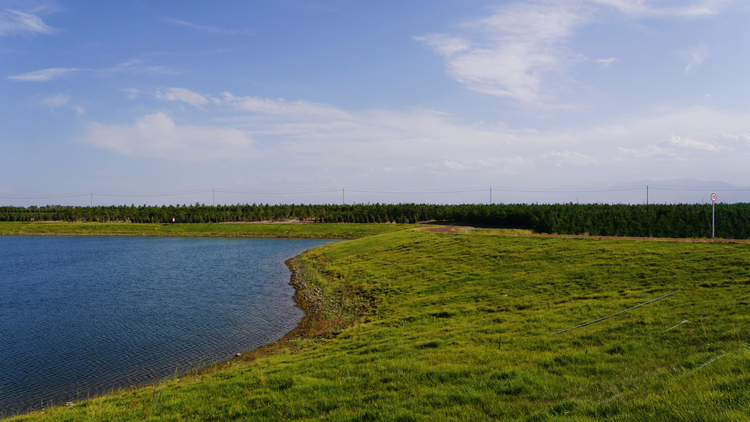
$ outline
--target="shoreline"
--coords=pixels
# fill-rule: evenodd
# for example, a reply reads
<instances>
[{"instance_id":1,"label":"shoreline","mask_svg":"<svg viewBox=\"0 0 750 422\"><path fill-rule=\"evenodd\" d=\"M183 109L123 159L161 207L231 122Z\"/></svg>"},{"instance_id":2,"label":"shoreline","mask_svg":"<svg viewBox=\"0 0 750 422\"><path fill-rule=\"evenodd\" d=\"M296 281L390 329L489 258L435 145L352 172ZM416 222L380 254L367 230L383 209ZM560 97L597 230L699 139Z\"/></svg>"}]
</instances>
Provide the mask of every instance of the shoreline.
<instances>
[{"instance_id":1,"label":"shoreline","mask_svg":"<svg viewBox=\"0 0 750 422\"><path fill-rule=\"evenodd\" d=\"M297 261L299 255L284 261L291 272L289 284L296 290L293 299L298 307L303 311L304 315L295 328L290 331L278 340L222 362L196 371L178 376L179 379L184 376L201 375L205 373L218 371L237 362L249 363L263 357L269 356L286 347L291 340L316 337L310 335L310 327L325 317L320 292L314 291L302 279ZM145 386L135 388L142 388L153 384L149 384Z\"/></svg>"},{"instance_id":2,"label":"shoreline","mask_svg":"<svg viewBox=\"0 0 750 422\"><path fill-rule=\"evenodd\" d=\"M301 278L299 266L296 261L301 254L284 261L291 272L289 284L296 290L293 299L298 307L303 311L304 315L299 322L296 327L274 342L267 344L224 361L190 372L175 376L178 379L222 371L227 367L239 362L246 363L252 363L258 359L272 355L285 348L291 340L316 337L310 335L310 326L325 318L321 299L323 294L312 290ZM123 389L123 391L132 391L153 386L166 380L161 380L138 386Z\"/></svg>"},{"instance_id":3,"label":"shoreline","mask_svg":"<svg viewBox=\"0 0 750 422\"><path fill-rule=\"evenodd\" d=\"M221 362L189 372L135 386L120 388L125 393L156 386L171 379L183 379L221 371L238 363L248 364L264 357L271 356L288 347L290 341L304 338L311 339L317 337L311 328L315 326L318 322L325 319L325 314L322 302L322 292L309 286L301 277L301 270L297 262L298 257L307 251L304 251L298 255L288 259L284 263L291 272L289 284L294 288L296 294L292 297L297 307L305 313L298 323L296 327L277 340ZM0 421L15 416L25 415L44 412L52 408L76 406L80 403L93 399L104 397L118 390L114 390L107 393L88 397L84 400L67 402L47 407L27 409L27 411L5 415L0 414ZM227 237L225 236L211 236L215 237ZM51 234L57 236L60 234Z\"/></svg>"},{"instance_id":4,"label":"shoreline","mask_svg":"<svg viewBox=\"0 0 750 422\"><path fill-rule=\"evenodd\" d=\"M297 262L298 257L307 251L303 251L300 255L287 259L285 263L291 272L289 285L293 287L295 291L293 298L297 306L303 311L304 315L300 320L296 327L274 342L267 344L224 361L187 373L175 376L178 379L218 372L236 363L251 363L261 358L273 355L287 347L289 342L296 339L315 338L315 335L310 335L310 326L324 319L325 315L322 303L322 293L311 288L303 281L300 272L300 268ZM128 392L153 386L166 380L161 380L139 386L123 389Z\"/></svg>"},{"instance_id":5,"label":"shoreline","mask_svg":"<svg viewBox=\"0 0 750 422\"><path fill-rule=\"evenodd\" d=\"M351 238L331 236L315 236L273 235L259 235L211 234L166 234L144 233L0 233L0 236L50 236L73 237L87 236L94 237L198 237L221 238L270 238L293 239L319 239L352 240L356 238Z\"/></svg>"}]
</instances>

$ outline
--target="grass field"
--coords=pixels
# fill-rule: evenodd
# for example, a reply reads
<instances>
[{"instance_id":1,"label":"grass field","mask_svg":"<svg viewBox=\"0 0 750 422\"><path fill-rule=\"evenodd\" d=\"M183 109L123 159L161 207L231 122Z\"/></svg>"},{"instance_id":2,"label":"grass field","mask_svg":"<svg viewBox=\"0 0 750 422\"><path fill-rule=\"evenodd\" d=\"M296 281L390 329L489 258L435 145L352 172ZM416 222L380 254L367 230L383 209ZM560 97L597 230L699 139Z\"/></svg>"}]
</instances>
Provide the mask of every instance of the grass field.
<instances>
[{"instance_id":1,"label":"grass field","mask_svg":"<svg viewBox=\"0 0 750 422\"><path fill-rule=\"evenodd\" d=\"M0 222L0 235L126 235L139 236L221 236L254 237L311 238L357 238L403 230L414 226L395 224L327 224L323 223L307 224L292 224L274 223L270 224L254 223L237 224L233 223L158 224L120 223L101 223L27 222Z\"/></svg>"},{"instance_id":2,"label":"grass field","mask_svg":"<svg viewBox=\"0 0 750 422\"><path fill-rule=\"evenodd\" d=\"M750 414L750 281L749 244L686 243L501 236L487 234L440 234L403 230L313 249L297 259L309 284L325 292L326 320L309 326L310 337L293 340L269 356L250 362L232 362L223 369L175 378L135 391L120 391L74 405L11 418L15 421L129 421L332 420L336 421L503 420L554 421L747 421ZM670 296L591 325L556 335L552 333L616 313L673 292ZM338 334L343 323L366 308L363 317Z\"/></svg>"}]
</instances>

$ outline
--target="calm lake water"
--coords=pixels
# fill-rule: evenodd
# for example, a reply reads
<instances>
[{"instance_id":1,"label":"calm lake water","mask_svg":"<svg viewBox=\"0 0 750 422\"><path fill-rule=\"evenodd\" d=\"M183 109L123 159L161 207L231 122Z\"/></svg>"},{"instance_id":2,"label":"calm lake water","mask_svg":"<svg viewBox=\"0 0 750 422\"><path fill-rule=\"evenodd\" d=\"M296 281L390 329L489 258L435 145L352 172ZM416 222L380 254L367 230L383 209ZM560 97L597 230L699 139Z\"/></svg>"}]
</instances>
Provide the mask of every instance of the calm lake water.
<instances>
[{"instance_id":1,"label":"calm lake water","mask_svg":"<svg viewBox=\"0 0 750 422\"><path fill-rule=\"evenodd\" d=\"M296 327L304 313L293 302L294 289L289 285L290 273L283 261L306 250L330 241L307 239L232 239L108 237L0 237L0 414L40 407L42 402L59 404L118 388L147 383L218 360L222 361L277 340Z\"/></svg>"}]
</instances>

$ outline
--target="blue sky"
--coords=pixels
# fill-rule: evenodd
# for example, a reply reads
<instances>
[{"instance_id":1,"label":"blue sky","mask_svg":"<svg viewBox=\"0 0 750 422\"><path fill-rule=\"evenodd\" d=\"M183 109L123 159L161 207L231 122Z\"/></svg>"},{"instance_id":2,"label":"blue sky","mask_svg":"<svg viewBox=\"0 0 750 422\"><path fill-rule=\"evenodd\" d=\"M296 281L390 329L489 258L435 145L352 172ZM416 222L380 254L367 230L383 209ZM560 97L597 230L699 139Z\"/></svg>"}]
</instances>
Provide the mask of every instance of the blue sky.
<instances>
[{"instance_id":1,"label":"blue sky","mask_svg":"<svg viewBox=\"0 0 750 422\"><path fill-rule=\"evenodd\" d=\"M448 0L381 2L294 0L238 2L141 1L119 2L0 0L0 205L89 204L93 192L95 204L213 203L216 190L216 203L337 203L346 188L346 202L487 202L491 186L494 202L604 201L641 203L645 199L644 180L665 186L680 178L750 187L750 77L750 7L740 0L600 0L516 1ZM709 193L687 191L669 201L702 202ZM638 186L638 190L600 191L621 184ZM732 192L732 200L750 201L749 192ZM695 184L707 190L725 184Z\"/></svg>"}]
</instances>

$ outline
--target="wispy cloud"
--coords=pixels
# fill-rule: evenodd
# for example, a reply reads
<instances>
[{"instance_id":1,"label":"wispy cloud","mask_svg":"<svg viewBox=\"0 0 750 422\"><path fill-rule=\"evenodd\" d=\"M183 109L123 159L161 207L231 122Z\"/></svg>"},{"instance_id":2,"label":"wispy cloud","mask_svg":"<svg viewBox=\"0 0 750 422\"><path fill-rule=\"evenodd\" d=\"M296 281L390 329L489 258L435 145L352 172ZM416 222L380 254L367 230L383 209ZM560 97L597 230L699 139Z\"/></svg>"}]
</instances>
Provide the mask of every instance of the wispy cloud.
<instances>
[{"instance_id":1,"label":"wispy cloud","mask_svg":"<svg viewBox=\"0 0 750 422\"><path fill-rule=\"evenodd\" d=\"M577 152L565 151L561 152L551 151L540 156L544 159L549 159L555 162L555 167L561 167L566 164L583 167L590 165L598 165L599 163L595 158L589 155Z\"/></svg>"},{"instance_id":2,"label":"wispy cloud","mask_svg":"<svg viewBox=\"0 0 750 422\"><path fill-rule=\"evenodd\" d=\"M508 174L513 174L523 170L527 170L535 167L535 161L518 156L513 157L490 157L486 158L460 161L450 160L445 160L442 164L432 163L426 163L422 169L437 168L443 167L450 170L471 171L477 170L498 172ZM412 168L412 171L417 170Z\"/></svg>"},{"instance_id":3,"label":"wispy cloud","mask_svg":"<svg viewBox=\"0 0 750 422\"><path fill-rule=\"evenodd\" d=\"M666 7L659 7L665 1L655 0L588 0L595 4L610 6L625 14L637 17L646 17L650 18L667 17L697 17L717 14L728 1L716 0L680 1L680 6Z\"/></svg>"},{"instance_id":4,"label":"wispy cloud","mask_svg":"<svg viewBox=\"0 0 750 422\"><path fill-rule=\"evenodd\" d=\"M197 24L176 19L172 18L165 18L166 21L171 23L175 25L182 26L197 30L201 32L209 33L224 34L230 34L228 35L248 33L250 31L244 30L232 30L202 25Z\"/></svg>"},{"instance_id":5,"label":"wispy cloud","mask_svg":"<svg viewBox=\"0 0 750 422\"><path fill-rule=\"evenodd\" d=\"M8 79L18 81L39 82L43 82L57 79L66 78L85 69L73 68L61 68L52 68L29 72L17 75L8 76Z\"/></svg>"},{"instance_id":6,"label":"wispy cloud","mask_svg":"<svg viewBox=\"0 0 750 422\"><path fill-rule=\"evenodd\" d=\"M645 147L638 149L629 149L621 147L618 147L617 150L619 154L623 154L638 158L642 158L649 157L657 155L663 155L671 153L674 150L670 149L665 149L655 145L649 145Z\"/></svg>"},{"instance_id":7,"label":"wispy cloud","mask_svg":"<svg viewBox=\"0 0 750 422\"><path fill-rule=\"evenodd\" d=\"M306 115L325 116L329 118L345 118L349 116L348 113L336 108L324 105L301 100L289 102L283 99L266 99L249 96L237 97L227 92L223 92L223 103L242 110L267 114L280 115Z\"/></svg>"},{"instance_id":8,"label":"wispy cloud","mask_svg":"<svg viewBox=\"0 0 750 422\"><path fill-rule=\"evenodd\" d=\"M735 141L743 140L746 141L750 142L750 132L747 133L735 134L721 132L720 135L721 137Z\"/></svg>"},{"instance_id":9,"label":"wispy cloud","mask_svg":"<svg viewBox=\"0 0 750 422\"><path fill-rule=\"evenodd\" d=\"M140 90L135 88L123 88L119 91L125 92L127 96L127 98L132 100L138 98L138 96L140 92Z\"/></svg>"},{"instance_id":10,"label":"wispy cloud","mask_svg":"<svg viewBox=\"0 0 750 422\"><path fill-rule=\"evenodd\" d=\"M194 106L204 105L209 103L209 99L205 96L183 88L169 88L164 92L157 92L156 97L160 99L171 101L182 101Z\"/></svg>"},{"instance_id":11,"label":"wispy cloud","mask_svg":"<svg viewBox=\"0 0 750 422\"><path fill-rule=\"evenodd\" d=\"M59 94L47 96L38 101L38 104L43 107L48 108L53 112L59 108L66 108L74 111L78 116L84 114L84 110L82 106L78 105L70 104L71 97L68 94Z\"/></svg>"},{"instance_id":12,"label":"wispy cloud","mask_svg":"<svg viewBox=\"0 0 750 422\"><path fill-rule=\"evenodd\" d=\"M569 50L568 43L582 26L599 20L605 9L633 18L701 17L719 13L726 2L721 0L688 1L672 7L673 2L654 0L573 0L543 1L516 2L497 8L491 16L463 23L458 31L452 34L440 33L413 37L429 47L438 55L444 57L448 74L469 89L489 95L507 98L526 104L549 106L561 101L557 96L576 82L567 74L569 68L582 60L580 55ZM707 58L707 47L700 46L684 53L689 62L686 72ZM606 67L615 62L617 57L595 60Z\"/></svg>"},{"instance_id":13,"label":"wispy cloud","mask_svg":"<svg viewBox=\"0 0 750 422\"><path fill-rule=\"evenodd\" d=\"M445 57L449 74L472 90L491 95L509 98L525 102L532 102L552 96L554 88L547 85L547 74L561 72L576 60L565 50L564 43L573 33L575 29L587 20L576 6L560 6L542 3L518 3L500 8L495 15L461 25L468 31L466 35L433 34L414 38L428 45L439 55Z\"/></svg>"},{"instance_id":14,"label":"wispy cloud","mask_svg":"<svg viewBox=\"0 0 750 422\"><path fill-rule=\"evenodd\" d=\"M668 142L681 147L694 149L703 150L714 152L725 150L730 150L733 148L722 145L715 145L710 143L697 141L689 138L672 135Z\"/></svg>"},{"instance_id":15,"label":"wispy cloud","mask_svg":"<svg viewBox=\"0 0 750 422\"><path fill-rule=\"evenodd\" d=\"M332 6L336 2L326 1L304 1L284 0L283 3L297 7L308 9L319 10L330 12L336 12L340 10Z\"/></svg>"},{"instance_id":16,"label":"wispy cloud","mask_svg":"<svg viewBox=\"0 0 750 422\"><path fill-rule=\"evenodd\" d=\"M44 23L40 17L30 12L23 12L15 10L6 9L0 11L0 36L20 34L48 34L56 32L56 29Z\"/></svg>"},{"instance_id":17,"label":"wispy cloud","mask_svg":"<svg viewBox=\"0 0 750 422\"><path fill-rule=\"evenodd\" d=\"M52 96L48 96L40 100L39 104L45 107L47 107L53 110L56 108L62 107L67 105L69 100L70 100L70 96L63 94L59 94Z\"/></svg>"},{"instance_id":18,"label":"wispy cloud","mask_svg":"<svg viewBox=\"0 0 750 422\"><path fill-rule=\"evenodd\" d=\"M70 77L78 73L84 72L97 77L109 77L118 74L126 73L135 74L177 74L180 73L163 66L153 66L145 65L143 61L135 59L127 62L121 63L113 67L97 69L69 68L61 68L63 67L44 69L25 73L17 75L8 76L8 79L17 81L38 82L43 82Z\"/></svg>"},{"instance_id":19,"label":"wispy cloud","mask_svg":"<svg viewBox=\"0 0 750 422\"><path fill-rule=\"evenodd\" d=\"M597 176L599 182L611 182L657 172L672 172L671 177L695 177L695 166L685 164L709 158L727 163L726 168L738 167L750 157L750 143L746 139L748 114L729 114L705 106L667 112L651 110L642 117L615 121L611 125L565 130L533 131L515 131L502 126L486 126L480 123L468 124L447 113L418 108L407 111L373 110L352 112L330 105L301 100L289 100L235 95L227 92L215 96L181 88L162 90L163 98L227 113L206 125L178 125L162 113L142 116L132 125L91 125L88 144L124 155L199 161L211 159L263 158L272 164L274 157L283 157L285 167L313 170L335 169L338 174L369 174L395 183L406 173L413 180L452 181L460 172L460 180L482 182L501 175L506 183L526 184L536 181L545 185L559 183L591 183L592 167L607 168L606 175Z\"/></svg>"},{"instance_id":20,"label":"wispy cloud","mask_svg":"<svg viewBox=\"0 0 750 422\"><path fill-rule=\"evenodd\" d=\"M700 44L690 49L682 50L678 54L685 59L688 63L684 71L685 75L695 66L702 64L703 61L710 56L709 48L704 44Z\"/></svg>"},{"instance_id":21,"label":"wispy cloud","mask_svg":"<svg viewBox=\"0 0 750 422\"><path fill-rule=\"evenodd\" d=\"M205 161L217 159L241 159L253 156L252 139L249 133L238 129L213 126L176 125L169 117L162 113L146 115L137 119L133 125L119 125L107 126L97 123L89 124L88 135L83 141L93 146L131 157L147 157L191 161Z\"/></svg>"},{"instance_id":22,"label":"wispy cloud","mask_svg":"<svg viewBox=\"0 0 750 422\"><path fill-rule=\"evenodd\" d=\"M109 68L93 69L91 71L93 75L101 77L106 77L118 74L127 73L140 75L147 74L168 75L179 74L179 72L164 66L157 66L149 65L144 60L138 59L133 59L128 61L120 63L115 66Z\"/></svg>"}]
</instances>

